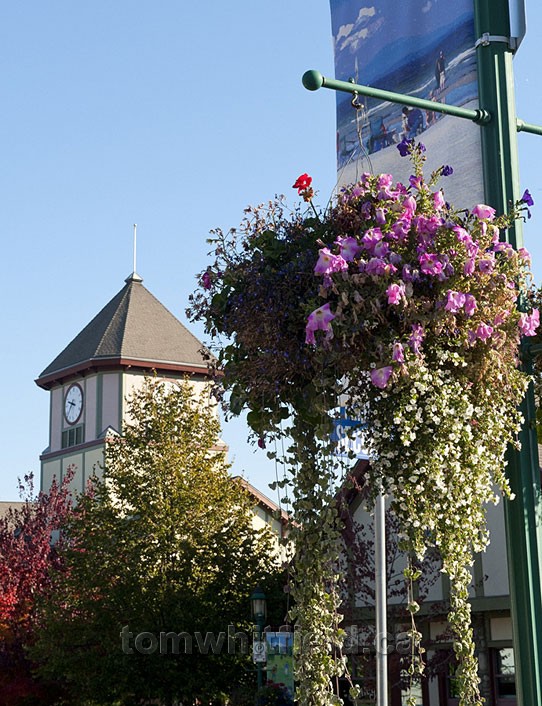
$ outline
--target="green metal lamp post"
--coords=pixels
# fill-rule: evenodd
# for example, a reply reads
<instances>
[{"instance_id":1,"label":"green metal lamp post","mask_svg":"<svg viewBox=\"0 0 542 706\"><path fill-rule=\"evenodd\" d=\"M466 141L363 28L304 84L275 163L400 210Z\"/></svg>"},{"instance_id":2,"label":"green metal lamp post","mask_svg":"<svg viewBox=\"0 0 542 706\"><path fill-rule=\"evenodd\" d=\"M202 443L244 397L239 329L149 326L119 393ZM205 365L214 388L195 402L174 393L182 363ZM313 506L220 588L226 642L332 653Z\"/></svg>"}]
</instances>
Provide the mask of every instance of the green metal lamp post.
<instances>
[{"instance_id":1,"label":"green metal lamp post","mask_svg":"<svg viewBox=\"0 0 542 706\"><path fill-rule=\"evenodd\" d=\"M267 605L265 593L258 586L254 591L251 596L252 616L257 627L257 643L261 645L267 610ZM257 682L258 690L263 687L263 669L262 664L265 659L259 659L256 661L257 671ZM264 653L258 656L265 657L265 651Z\"/></svg>"},{"instance_id":2,"label":"green metal lamp post","mask_svg":"<svg viewBox=\"0 0 542 706\"><path fill-rule=\"evenodd\" d=\"M510 28L509 0L474 0L477 56L480 110L469 110L348 82L325 78L317 71L307 71L303 77L303 84L309 91L324 87L431 110L471 120L481 125L483 169L486 202L503 214L520 198L517 135L519 131L542 135L542 127L526 123L516 117L512 63L513 51ZM512 622L513 628L518 706L542 706L542 503L535 419L534 391L531 384L522 406L525 422L520 436L521 451L510 450L508 457L508 478L516 499L505 502L505 514ZM522 247L522 229L519 221L507 234L508 241L516 248ZM531 373L534 347L522 346L524 369Z\"/></svg>"},{"instance_id":3,"label":"green metal lamp post","mask_svg":"<svg viewBox=\"0 0 542 706\"><path fill-rule=\"evenodd\" d=\"M518 705L542 704L542 601L541 590L542 542L542 518L540 496L540 480L535 422L534 392L531 385L522 407L525 422L521 435L521 452L510 452L508 458L508 475L512 490L516 496L515 501L505 501L505 513L511 606L513 626ZM482 149L487 203L504 213L520 196L517 132L524 129L522 122L516 118L511 46L506 42L510 36L509 0L478 0L475 4L476 34L482 39L477 42L480 104L495 117L482 131ZM522 247L522 227L520 222L508 232L508 239L515 248ZM531 373L531 358L524 354L524 366ZM532 132L541 134L541 128L530 126Z\"/></svg>"}]
</instances>

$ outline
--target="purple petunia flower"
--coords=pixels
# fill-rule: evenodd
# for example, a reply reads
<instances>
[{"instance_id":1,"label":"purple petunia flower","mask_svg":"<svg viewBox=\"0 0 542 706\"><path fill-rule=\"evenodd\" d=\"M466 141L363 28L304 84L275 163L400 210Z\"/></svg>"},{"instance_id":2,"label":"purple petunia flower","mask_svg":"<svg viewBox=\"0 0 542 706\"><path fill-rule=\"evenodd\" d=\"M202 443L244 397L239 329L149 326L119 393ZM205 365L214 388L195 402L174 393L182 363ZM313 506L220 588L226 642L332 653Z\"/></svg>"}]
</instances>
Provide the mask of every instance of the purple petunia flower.
<instances>
[{"instance_id":1,"label":"purple petunia flower","mask_svg":"<svg viewBox=\"0 0 542 706\"><path fill-rule=\"evenodd\" d=\"M380 225L385 224L386 220L386 209L382 208L376 208L375 213L375 218L376 222Z\"/></svg>"},{"instance_id":2,"label":"purple petunia flower","mask_svg":"<svg viewBox=\"0 0 542 706\"><path fill-rule=\"evenodd\" d=\"M534 205L534 201L528 189L526 189L523 194L520 200L528 206L532 206Z\"/></svg>"},{"instance_id":3,"label":"purple petunia flower","mask_svg":"<svg viewBox=\"0 0 542 706\"><path fill-rule=\"evenodd\" d=\"M405 137L397 146L400 156L404 157L409 155L413 147L414 143L413 139L408 140Z\"/></svg>"},{"instance_id":4,"label":"purple petunia flower","mask_svg":"<svg viewBox=\"0 0 542 706\"><path fill-rule=\"evenodd\" d=\"M203 288L207 290L211 288L212 282L211 276L209 272L207 271L205 272L204 272L201 278L201 283L203 287Z\"/></svg>"},{"instance_id":5,"label":"purple petunia flower","mask_svg":"<svg viewBox=\"0 0 542 706\"><path fill-rule=\"evenodd\" d=\"M411 327L412 332L409 338L408 342L411 349L417 356L420 352L420 348L423 341L424 336L424 332L423 328L421 324L413 324Z\"/></svg>"},{"instance_id":6,"label":"purple petunia flower","mask_svg":"<svg viewBox=\"0 0 542 706\"><path fill-rule=\"evenodd\" d=\"M371 370L371 381L373 385L381 389L383 389L387 386L389 379L392 374L393 370L392 366L386 366L381 368Z\"/></svg>"},{"instance_id":7,"label":"purple petunia flower","mask_svg":"<svg viewBox=\"0 0 542 706\"><path fill-rule=\"evenodd\" d=\"M409 178L409 182L411 187L419 191L423 183L422 177L421 176L411 175Z\"/></svg>"},{"instance_id":8,"label":"purple petunia flower","mask_svg":"<svg viewBox=\"0 0 542 706\"><path fill-rule=\"evenodd\" d=\"M445 177L452 175L454 170L453 169L450 165L446 165L442 167L441 171L441 175Z\"/></svg>"},{"instance_id":9,"label":"purple petunia flower","mask_svg":"<svg viewBox=\"0 0 542 706\"><path fill-rule=\"evenodd\" d=\"M401 364L404 363L404 350L402 344L399 342L395 342L393 345L392 359L393 361Z\"/></svg>"},{"instance_id":10,"label":"purple petunia flower","mask_svg":"<svg viewBox=\"0 0 542 706\"><path fill-rule=\"evenodd\" d=\"M379 276L392 274L397 271L397 268L387 261L383 258L373 257L366 263L365 268L365 272L370 275Z\"/></svg>"}]
</instances>

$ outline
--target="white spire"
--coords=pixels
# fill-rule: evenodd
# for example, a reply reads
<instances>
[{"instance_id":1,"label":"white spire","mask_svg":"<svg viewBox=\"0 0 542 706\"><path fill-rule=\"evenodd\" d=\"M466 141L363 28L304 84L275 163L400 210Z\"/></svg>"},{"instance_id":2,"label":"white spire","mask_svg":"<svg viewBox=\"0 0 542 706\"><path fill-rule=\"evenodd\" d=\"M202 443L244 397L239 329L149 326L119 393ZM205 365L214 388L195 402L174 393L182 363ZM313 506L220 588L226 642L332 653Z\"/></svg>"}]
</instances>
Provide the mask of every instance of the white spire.
<instances>
[{"instance_id":1,"label":"white spire","mask_svg":"<svg viewBox=\"0 0 542 706\"><path fill-rule=\"evenodd\" d=\"M137 269L136 268L136 262L137 234L137 224L134 224L133 227L133 273L136 273Z\"/></svg>"},{"instance_id":2,"label":"white spire","mask_svg":"<svg viewBox=\"0 0 542 706\"><path fill-rule=\"evenodd\" d=\"M133 270L131 275L124 281L128 282L135 281L141 282L143 281L141 277L137 274L136 266L137 256L137 224L133 224Z\"/></svg>"}]
</instances>

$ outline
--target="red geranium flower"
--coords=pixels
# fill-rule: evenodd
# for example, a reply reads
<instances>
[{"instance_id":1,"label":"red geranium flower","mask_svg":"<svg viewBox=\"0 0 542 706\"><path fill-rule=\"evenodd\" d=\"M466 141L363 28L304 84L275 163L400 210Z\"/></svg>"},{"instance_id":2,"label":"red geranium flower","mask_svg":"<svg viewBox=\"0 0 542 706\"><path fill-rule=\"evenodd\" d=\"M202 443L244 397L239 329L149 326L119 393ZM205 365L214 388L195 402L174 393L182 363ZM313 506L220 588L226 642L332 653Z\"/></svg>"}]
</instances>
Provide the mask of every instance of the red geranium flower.
<instances>
[{"instance_id":1,"label":"red geranium flower","mask_svg":"<svg viewBox=\"0 0 542 706\"><path fill-rule=\"evenodd\" d=\"M294 184L292 188L298 188L298 194L301 194L301 192L309 188L312 182L312 177L305 173L299 176Z\"/></svg>"}]
</instances>

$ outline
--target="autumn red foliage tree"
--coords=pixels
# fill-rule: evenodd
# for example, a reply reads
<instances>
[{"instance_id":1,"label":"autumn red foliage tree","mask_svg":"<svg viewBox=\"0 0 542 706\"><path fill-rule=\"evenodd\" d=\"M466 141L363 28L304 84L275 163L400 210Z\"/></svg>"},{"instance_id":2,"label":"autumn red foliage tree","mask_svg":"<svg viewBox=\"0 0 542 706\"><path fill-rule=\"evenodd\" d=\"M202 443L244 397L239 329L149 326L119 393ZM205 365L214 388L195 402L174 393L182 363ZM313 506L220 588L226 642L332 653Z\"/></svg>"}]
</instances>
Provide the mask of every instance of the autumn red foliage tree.
<instances>
[{"instance_id":1,"label":"autumn red foliage tree","mask_svg":"<svg viewBox=\"0 0 542 706\"><path fill-rule=\"evenodd\" d=\"M49 492L35 495L33 476L28 474L19 484L19 492L22 503L14 504L0 519L0 706L17 706L28 703L54 704L59 695L55 686L35 677L33 673L34 665L27 655L27 648L33 644L38 630L36 606L37 599L48 595L51 586L52 572L62 570L62 561L59 551L62 540L60 529L73 509L69 485L74 470L69 468L62 483L54 482Z\"/></svg>"}]
</instances>

